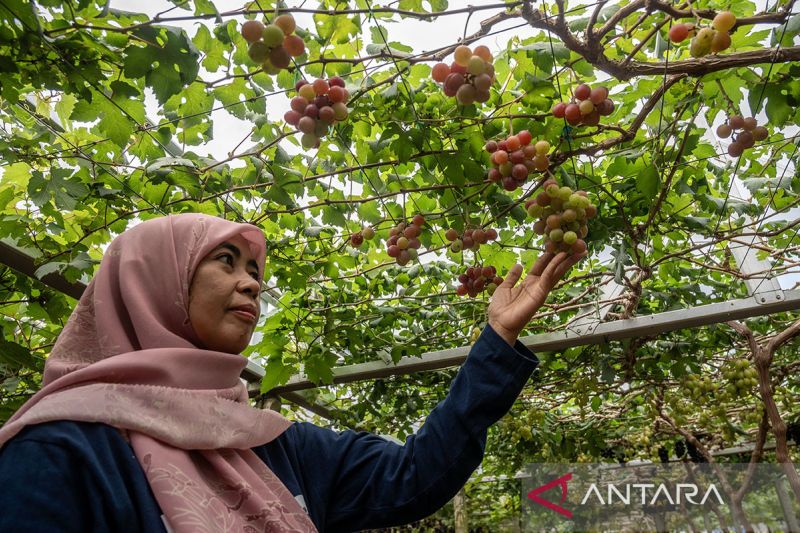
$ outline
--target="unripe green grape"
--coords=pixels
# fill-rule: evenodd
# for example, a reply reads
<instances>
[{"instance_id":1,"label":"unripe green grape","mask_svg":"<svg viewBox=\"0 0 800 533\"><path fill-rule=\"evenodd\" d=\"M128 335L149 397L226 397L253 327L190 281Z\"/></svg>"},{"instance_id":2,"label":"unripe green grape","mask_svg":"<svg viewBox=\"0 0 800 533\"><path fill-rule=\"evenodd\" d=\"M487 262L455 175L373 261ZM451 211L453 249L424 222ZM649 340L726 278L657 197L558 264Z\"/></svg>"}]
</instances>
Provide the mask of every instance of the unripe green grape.
<instances>
[{"instance_id":1,"label":"unripe green grape","mask_svg":"<svg viewBox=\"0 0 800 533\"><path fill-rule=\"evenodd\" d=\"M545 192L549 197L554 198L558 196L559 196L559 189L558 185L554 184L550 184L546 189Z\"/></svg>"},{"instance_id":2,"label":"unripe green grape","mask_svg":"<svg viewBox=\"0 0 800 533\"><path fill-rule=\"evenodd\" d=\"M282 29L277 26L273 24L270 24L265 27L262 33L262 38L265 45L271 49L272 48L282 45L285 35Z\"/></svg>"},{"instance_id":3,"label":"unripe green grape","mask_svg":"<svg viewBox=\"0 0 800 533\"><path fill-rule=\"evenodd\" d=\"M549 236L552 241L557 243L562 241L564 234L563 230L559 229L554 229L550 231Z\"/></svg>"},{"instance_id":4,"label":"unripe green grape","mask_svg":"<svg viewBox=\"0 0 800 533\"><path fill-rule=\"evenodd\" d=\"M574 209L569 208L564 210L562 214L562 220L565 222L569 223L575 221L577 217L577 214Z\"/></svg>"},{"instance_id":5,"label":"unripe green grape","mask_svg":"<svg viewBox=\"0 0 800 533\"><path fill-rule=\"evenodd\" d=\"M578 221L582 221L586 219L586 210L580 207L576 207L575 210L576 214L576 218Z\"/></svg>"},{"instance_id":6,"label":"unripe green grape","mask_svg":"<svg viewBox=\"0 0 800 533\"><path fill-rule=\"evenodd\" d=\"M477 76L485 73L486 69L486 62L481 58L479 56L473 55L470 59L467 67L467 71L474 76Z\"/></svg>"},{"instance_id":7,"label":"unripe green grape","mask_svg":"<svg viewBox=\"0 0 800 533\"><path fill-rule=\"evenodd\" d=\"M571 199L573 192L571 188L567 186L562 186L559 190L558 196L560 197L563 202L566 202Z\"/></svg>"},{"instance_id":8,"label":"unripe green grape","mask_svg":"<svg viewBox=\"0 0 800 533\"><path fill-rule=\"evenodd\" d=\"M414 260L418 258L418 253L417 249L413 248L409 248L405 251L407 251L411 260Z\"/></svg>"},{"instance_id":9,"label":"unripe green grape","mask_svg":"<svg viewBox=\"0 0 800 533\"><path fill-rule=\"evenodd\" d=\"M573 231L567 231L563 236L563 242L569 245L571 245L575 243L576 242L578 238L577 234Z\"/></svg>"},{"instance_id":10,"label":"unripe green grape","mask_svg":"<svg viewBox=\"0 0 800 533\"><path fill-rule=\"evenodd\" d=\"M304 148L309 149L314 148L318 142L318 138L314 135L309 133L304 133L301 138L301 144Z\"/></svg>"},{"instance_id":11,"label":"unripe green grape","mask_svg":"<svg viewBox=\"0 0 800 533\"><path fill-rule=\"evenodd\" d=\"M269 55L270 49L266 44L260 41L256 41L251 44L248 48L248 55L252 61L258 64L262 64L267 59Z\"/></svg>"},{"instance_id":12,"label":"unripe green grape","mask_svg":"<svg viewBox=\"0 0 800 533\"><path fill-rule=\"evenodd\" d=\"M462 251L463 244L461 240L462 239L457 239L450 244L450 250L454 253L458 253Z\"/></svg>"}]
</instances>

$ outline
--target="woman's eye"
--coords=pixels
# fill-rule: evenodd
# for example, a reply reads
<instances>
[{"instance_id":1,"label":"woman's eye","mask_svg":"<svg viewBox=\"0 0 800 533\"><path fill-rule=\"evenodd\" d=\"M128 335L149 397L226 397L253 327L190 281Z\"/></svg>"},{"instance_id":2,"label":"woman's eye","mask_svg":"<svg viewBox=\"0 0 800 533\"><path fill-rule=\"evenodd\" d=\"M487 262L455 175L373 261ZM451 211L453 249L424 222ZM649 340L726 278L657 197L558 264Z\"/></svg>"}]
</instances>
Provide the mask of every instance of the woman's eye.
<instances>
[{"instance_id":1,"label":"woman's eye","mask_svg":"<svg viewBox=\"0 0 800 533\"><path fill-rule=\"evenodd\" d=\"M223 258L230 259L230 261L225 261L228 263L232 266L233 264L233 256L230 254L224 254L220 256L219 255L218 259Z\"/></svg>"},{"instance_id":2,"label":"woman's eye","mask_svg":"<svg viewBox=\"0 0 800 533\"><path fill-rule=\"evenodd\" d=\"M252 272L251 274L254 280L261 282L260 281L260 277L258 273L256 272Z\"/></svg>"}]
</instances>

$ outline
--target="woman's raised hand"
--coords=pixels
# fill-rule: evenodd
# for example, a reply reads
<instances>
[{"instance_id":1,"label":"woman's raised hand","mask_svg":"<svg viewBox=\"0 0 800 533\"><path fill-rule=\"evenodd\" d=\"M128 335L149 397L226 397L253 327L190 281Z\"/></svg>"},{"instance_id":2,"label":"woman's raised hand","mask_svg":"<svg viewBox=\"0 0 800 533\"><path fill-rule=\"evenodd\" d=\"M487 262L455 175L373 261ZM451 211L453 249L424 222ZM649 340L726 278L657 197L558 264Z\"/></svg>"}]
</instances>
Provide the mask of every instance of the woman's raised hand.
<instances>
[{"instance_id":1,"label":"woman's raised hand","mask_svg":"<svg viewBox=\"0 0 800 533\"><path fill-rule=\"evenodd\" d=\"M581 259L586 256L587 252L572 255L562 252L557 254L545 253L538 258L523 281L515 287L523 269L520 264L515 264L493 294L487 311L489 325L513 347L519 334L529 322L538 309L544 304L549 293L567 271Z\"/></svg>"}]
</instances>

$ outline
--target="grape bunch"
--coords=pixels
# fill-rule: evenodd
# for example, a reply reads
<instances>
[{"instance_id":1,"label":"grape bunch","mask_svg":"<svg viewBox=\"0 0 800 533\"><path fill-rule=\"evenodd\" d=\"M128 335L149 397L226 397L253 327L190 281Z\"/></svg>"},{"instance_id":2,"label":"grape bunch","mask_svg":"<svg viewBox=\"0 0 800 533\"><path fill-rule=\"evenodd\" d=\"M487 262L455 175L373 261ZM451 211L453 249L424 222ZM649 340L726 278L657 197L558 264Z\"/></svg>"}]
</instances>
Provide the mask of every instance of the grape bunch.
<instances>
[{"instance_id":1,"label":"grape bunch","mask_svg":"<svg viewBox=\"0 0 800 533\"><path fill-rule=\"evenodd\" d=\"M495 266L486 266L476 265L468 268L465 272L460 275L458 279L461 284L456 289L456 294L460 296L468 295L474 298L481 292L485 290L491 296L499 285L503 282L503 278L497 275Z\"/></svg>"},{"instance_id":2,"label":"grape bunch","mask_svg":"<svg viewBox=\"0 0 800 533\"><path fill-rule=\"evenodd\" d=\"M490 89L495 79L495 73L493 63L493 57L488 47L481 45L472 50L467 45L459 45L454 52L454 61L449 65L445 63L437 63L432 70L432 78L437 82L442 84L445 95L449 97L456 97L457 102L462 105L469 105L475 102L484 103L490 99Z\"/></svg>"},{"instance_id":3,"label":"grape bunch","mask_svg":"<svg viewBox=\"0 0 800 533\"><path fill-rule=\"evenodd\" d=\"M574 191L568 186L559 186L555 180L549 179L543 183L541 192L534 198L527 201L525 206L529 216L538 219L533 228L538 235L544 235L545 252L556 253L562 251L580 254L587 250L587 246L584 240L588 233L587 221L597 214L597 208L592 204L585 190Z\"/></svg>"},{"instance_id":4,"label":"grape bunch","mask_svg":"<svg viewBox=\"0 0 800 533\"><path fill-rule=\"evenodd\" d=\"M452 228L448 229L445 236L450 243L450 250L454 253L460 252L464 249L469 249L475 251L479 249L480 245L495 240L498 236L497 230L491 228L487 230L480 227L475 229L466 229L461 236L456 229Z\"/></svg>"},{"instance_id":5,"label":"grape bunch","mask_svg":"<svg viewBox=\"0 0 800 533\"><path fill-rule=\"evenodd\" d=\"M756 142L764 140L768 137L768 130L763 126L759 126L756 119L752 117L743 118L737 114L728 118L727 122L722 124L717 128L716 133L719 138L727 138L734 134L733 142L728 147L728 152L731 157L737 157L741 156L745 149L751 148Z\"/></svg>"},{"instance_id":6,"label":"grape bunch","mask_svg":"<svg viewBox=\"0 0 800 533\"><path fill-rule=\"evenodd\" d=\"M547 141L541 140L532 145L532 136L529 131L523 130L515 135L508 136L505 140L497 141L488 141L485 146L485 150L490 153L492 166L488 172L488 179L493 182L502 182L504 190L513 191L523 184L531 172L536 171L545 172L548 168L550 163L548 155L551 146Z\"/></svg>"},{"instance_id":7,"label":"grape bunch","mask_svg":"<svg viewBox=\"0 0 800 533\"><path fill-rule=\"evenodd\" d=\"M670 29L668 35L670 40L676 44L685 41L688 37L692 36L690 47L690 56L697 58L702 57L711 53L717 53L725 50L730 47L731 43L730 31L736 23L736 17L730 11L722 11L716 15L710 26L698 29L693 23L681 23L673 25Z\"/></svg>"},{"instance_id":8,"label":"grape bunch","mask_svg":"<svg viewBox=\"0 0 800 533\"><path fill-rule=\"evenodd\" d=\"M305 51L305 44L301 37L294 34L296 27L295 19L289 14L277 16L271 24L265 25L257 20L248 20L242 25L241 32L243 38L249 43L248 55L253 62L261 65L264 72L268 74L277 74L280 70L288 67L291 62L291 58L301 56Z\"/></svg>"},{"instance_id":9,"label":"grape bunch","mask_svg":"<svg viewBox=\"0 0 800 533\"><path fill-rule=\"evenodd\" d=\"M310 83L305 80L299 80L295 86L298 95L292 98L290 103L291 109L285 113L284 120L290 125L296 127L302 134L301 143L304 148L314 148L319 147L320 139L328 133L329 127L340 121L347 119L349 112L346 104L350 96L341 77L334 77L327 80L318 79Z\"/></svg>"},{"instance_id":10,"label":"grape bunch","mask_svg":"<svg viewBox=\"0 0 800 533\"><path fill-rule=\"evenodd\" d=\"M609 97L609 90L604 86L600 86L593 89L587 84L581 84L575 89L573 101L569 103L559 102L552 109L553 116L557 118L565 118L568 123L574 126L580 124L591 126L597 126L601 116L608 116L614 112L614 103Z\"/></svg>"},{"instance_id":11,"label":"grape bunch","mask_svg":"<svg viewBox=\"0 0 800 533\"><path fill-rule=\"evenodd\" d=\"M740 397L748 395L758 383L758 374L756 369L745 359L735 359L727 362L721 369L724 378L729 382L725 390L733 397Z\"/></svg>"},{"instance_id":12,"label":"grape bunch","mask_svg":"<svg viewBox=\"0 0 800 533\"><path fill-rule=\"evenodd\" d=\"M417 214L412 218L412 222L409 226L405 222L401 222L391 229L389 233L390 237L387 241L387 253L390 257L395 258L398 265L404 266L411 260L417 258L418 254L417 250L420 248L421 244L418 238L421 233L421 228L425 223L425 219L421 214Z\"/></svg>"},{"instance_id":13,"label":"grape bunch","mask_svg":"<svg viewBox=\"0 0 800 533\"><path fill-rule=\"evenodd\" d=\"M363 228L360 231L352 233L349 238L351 246L357 248L361 246L365 240L370 240L374 238L375 234L375 231L372 227L368 226Z\"/></svg>"}]
</instances>

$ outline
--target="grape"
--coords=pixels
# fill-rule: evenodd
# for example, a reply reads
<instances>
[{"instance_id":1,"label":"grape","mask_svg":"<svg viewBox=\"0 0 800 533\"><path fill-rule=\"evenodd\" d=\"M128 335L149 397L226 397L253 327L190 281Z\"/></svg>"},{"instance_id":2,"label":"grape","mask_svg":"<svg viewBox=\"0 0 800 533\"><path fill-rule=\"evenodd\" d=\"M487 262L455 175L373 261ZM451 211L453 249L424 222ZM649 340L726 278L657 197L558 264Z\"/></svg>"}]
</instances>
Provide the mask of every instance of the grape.
<instances>
[{"instance_id":1,"label":"grape","mask_svg":"<svg viewBox=\"0 0 800 533\"><path fill-rule=\"evenodd\" d=\"M461 45L455 48L454 55L454 61L458 64L464 67L468 65L471 58L473 54L471 50L467 45Z\"/></svg>"},{"instance_id":2,"label":"grape","mask_svg":"<svg viewBox=\"0 0 800 533\"><path fill-rule=\"evenodd\" d=\"M467 73L466 67L458 64L459 63L453 62L450 65L450 69L451 73L458 73L464 75Z\"/></svg>"},{"instance_id":3,"label":"grape","mask_svg":"<svg viewBox=\"0 0 800 533\"><path fill-rule=\"evenodd\" d=\"M509 158L508 153L503 150L496 150L492 156L492 162L498 166L503 164L507 162Z\"/></svg>"},{"instance_id":4,"label":"grape","mask_svg":"<svg viewBox=\"0 0 800 533\"><path fill-rule=\"evenodd\" d=\"M262 64L261 67L263 72L269 75L275 75L279 73L281 69L271 63L268 57Z\"/></svg>"},{"instance_id":5,"label":"grape","mask_svg":"<svg viewBox=\"0 0 800 533\"><path fill-rule=\"evenodd\" d=\"M768 131L765 127L761 126L757 126L751 132L755 141L760 141L765 140L768 136Z\"/></svg>"},{"instance_id":6,"label":"grape","mask_svg":"<svg viewBox=\"0 0 800 533\"><path fill-rule=\"evenodd\" d=\"M285 122L292 126L297 126L299 121L302 116L300 112L294 110L290 110L285 113L284 118Z\"/></svg>"},{"instance_id":7,"label":"grape","mask_svg":"<svg viewBox=\"0 0 800 533\"><path fill-rule=\"evenodd\" d=\"M578 105L581 115L588 115L594 111L595 107L591 100L586 99L586 100L581 101L579 105Z\"/></svg>"},{"instance_id":8,"label":"grape","mask_svg":"<svg viewBox=\"0 0 800 533\"><path fill-rule=\"evenodd\" d=\"M451 228L449 229L448 229L445 235L446 239L451 242L456 240L458 237L458 233L456 229Z\"/></svg>"},{"instance_id":9,"label":"grape","mask_svg":"<svg viewBox=\"0 0 800 533\"><path fill-rule=\"evenodd\" d=\"M301 96L296 96L291 99L290 104L291 109L303 114L305 110L308 105L308 100Z\"/></svg>"},{"instance_id":10,"label":"grape","mask_svg":"<svg viewBox=\"0 0 800 533\"><path fill-rule=\"evenodd\" d=\"M488 47L483 45L479 45L473 50L473 54L481 58L485 61L489 63L493 62L493 57Z\"/></svg>"},{"instance_id":11,"label":"grape","mask_svg":"<svg viewBox=\"0 0 800 533\"><path fill-rule=\"evenodd\" d=\"M559 248L557 243L556 243L552 241L547 241L545 244L545 252L548 253L553 253L553 254L557 253Z\"/></svg>"},{"instance_id":12,"label":"grape","mask_svg":"<svg viewBox=\"0 0 800 533\"><path fill-rule=\"evenodd\" d=\"M335 119L338 121L342 121L347 119L349 112L346 105L341 102L336 102L331 106L333 110L335 115Z\"/></svg>"},{"instance_id":13,"label":"grape","mask_svg":"<svg viewBox=\"0 0 800 533\"><path fill-rule=\"evenodd\" d=\"M526 158L525 153L521 150L516 150L510 154L509 159L513 164L524 164Z\"/></svg>"},{"instance_id":14,"label":"grape","mask_svg":"<svg viewBox=\"0 0 800 533\"><path fill-rule=\"evenodd\" d=\"M746 130L751 131L757 126L757 122L755 118L753 117L748 117L743 119L743 128Z\"/></svg>"},{"instance_id":15,"label":"grape","mask_svg":"<svg viewBox=\"0 0 800 533\"><path fill-rule=\"evenodd\" d=\"M519 140L523 147L524 146L528 145L532 141L532 137L531 133L527 130L521 130L517 135L517 136Z\"/></svg>"},{"instance_id":16,"label":"grape","mask_svg":"<svg viewBox=\"0 0 800 533\"><path fill-rule=\"evenodd\" d=\"M614 110L614 104L612 100L606 99L598 105L598 110L601 115L606 116L611 115Z\"/></svg>"},{"instance_id":17,"label":"grape","mask_svg":"<svg viewBox=\"0 0 800 533\"><path fill-rule=\"evenodd\" d=\"M733 130L742 129L744 126L744 120L740 115L735 115L728 118L730 119L727 121Z\"/></svg>"},{"instance_id":18,"label":"grape","mask_svg":"<svg viewBox=\"0 0 800 533\"><path fill-rule=\"evenodd\" d=\"M536 170L543 171L547 170L549 166L549 160L547 156L537 155L533 158L533 164Z\"/></svg>"},{"instance_id":19,"label":"grape","mask_svg":"<svg viewBox=\"0 0 800 533\"><path fill-rule=\"evenodd\" d=\"M551 230L560 228L562 219L559 215L554 214L547 217L546 222L547 225Z\"/></svg>"},{"instance_id":20,"label":"grape","mask_svg":"<svg viewBox=\"0 0 800 533\"><path fill-rule=\"evenodd\" d=\"M316 95L322 95L326 94L329 90L329 86L328 82L322 79L316 79L312 84L313 89Z\"/></svg>"},{"instance_id":21,"label":"grape","mask_svg":"<svg viewBox=\"0 0 800 533\"><path fill-rule=\"evenodd\" d=\"M564 113L566 118L569 123L575 125L580 121L582 115L579 107L576 103L567 105Z\"/></svg>"},{"instance_id":22,"label":"grape","mask_svg":"<svg viewBox=\"0 0 800 533\"><path fill-rule=\"evenodd\" d=\"M460 239L456 239L458 240L453 241L450 246L450 250L454 253L456 253L460 252L463 248L463 243Z\"/></svg>"},{"instance_id":23,"label":"grape","mask_svg":"<svg viewBox=\"0 0 800 533\"><path fill-rule=\"evenodd\" d=\"M720 32L727 32L731 30L736 23L736 17L729 11L722 11L716 15L712 22L714 29Z\"/></svg>"},{"instance_id":24,"label":"grape","mask_svg":"<svg viewBox=\"0 0 800 533\"><path fill-rule=\"evenodd\" d=\"M543 235L547 229L546 222L542 220L538 220L533 226L533 229L535 233L539 235Z\"/></svg>"},{"instance_id":25,"label":"grape","mask_svg":"<svg viewBox=\"0 0 800 533\"><path fill-rule=\"evenodd\" d=\"M344 88L345 86L345 82L341 77L337 76L332 76L328 81L330 87L339 87Z\"/></svg>"},{"instance_id":26,"label":"grape","mask_svg":"<svg viewBox=\"0 0 800 533\"><path fill-rule=\"evenodd\" d=\"M491 153L495 152L498 148L497 142L495 141L489 140L485 145L485 150L490 153Z\"/></svg>"},{"instance_id":27,"label":"grape","mask_svg":"<svg viewBox=\"0 0 800 533\"><path fill-rule=\"evenodd\" d=\"M298 122L297 126L300 131L307 134L313 134L315 129L316 124L314 119L308 116L303 116Z\"/></svg>"},{"instance_id":28,"label":"grape","mask_svg":"<svg viewBox=\"0 0 800 533\"><path fill-rule=\"evenodd\" d=\"M316 97L316 93L315 93L312 84L305 84L298 90L298 94L303 97L310 101Z\"/></svg>"},{"instance_id":29,"label":"grape","mask_svg":"<svg viewBox=\"0 0 800 533\"><path fill-rule=\"evenodd\" d=\"M425 224L425 220L424 216L420 214L416 214L412 219L412 223L417 226L421 226Z\"/></svg>"},{"instance_id":30,"label":"grape","mask_svg":"<svg viewBox=\"0 0 800 533\"><path fill-rule=\"evenodd\" d=\"M550 205L551 201L550 197L546 194L544 193L540 193L536 198L536 203L541 206L544 207Z\"/></svg>"},{"instance_id":31,"label":"grape","mask_svg":"<svg viewBox=\"0 0 800 533\"><path fill-rule=\"evenodd\" d=\"M565 209L562 214L561 216L563 221L567 223L568 223L572 222L576 220L576 212L572 209Z\"/></svg>"},{"instance_id":32,"label":"grape","mask_svg":"<svg viewBox=\"0 0 800 533\"><path fill-rule=\"evenodd\" d=\"M325 106L320 108L318 113L320 120L321 120L329 124L333 123L335 120L335 114L333 108L329 106Z\"/></svg>"},{"instance_id":33,"label":"grape","mask_svg":"<svg viewBox=\"0 0 800 533\"><path fill-rule=\"evenodd\" d=\"M516 189L518 186L515 180L512 176L507 176L502 179L503 187L503 188L508 191L512 191Z\"/></svg>"},{"instance_id":34,"label":"grape","mask_svg":"<svg viewBox=\"0 0 800 533\"><path fill-rule=\"evenodd\" d=\"M504 140L498 142L498 148L499 150L508 151L508 147L506 141Z\"/></svg>"},{"instance_id":35,"label":"grape","mask_svg":"<svg viewBox=\"0 0 800 533\"><path fill-rule=\"evenodd\" d=\"M484 244L486 243L488 239L487 240L486 233L481 229L479 228L474 231L472 237L475 241L476 242L480 244Z\"/></svg>"},{"instance_id":36,"label":"grape","mask_svg":"<svg viewBox=\"0 0 800 533\"><path fill-rule=\"evenodd\" d=\"M476 96L475 100L480 103L484 103L488 101L489 100L491 96L490 91L486 90L478 90Z\"/></svg>"},{"instance_id":37,"label":"grape","mask_svg":"<svg viewBox=\"0 0 800 533\"><path fill-rule=\"evenodd\" d=\"M368 226L363 228L361 232L365 240L371 240L375 235L375 230L371 227Z\"/></svg>"},{"instance_id":38,"label":"grape","mask_svg":"<svg viewBox=\"0 0 800 533\"><path fill-rule=\"evenodd\" d=\"M585 208L586 218L589 219L594 217L597 213L597 207L591 204Z\"/></svg>"},{"instance_id":39,"label":"grape","mask_svg":"<svg viewBox=\"0 0 800 533\"><path fill-rule=\"evenodd\" d=\"M512 152L518 150L521 146L522 143L518 137L514 135L510 135L506 140L506 144L508 151Z\"/></svg>"},{"instance_id":40,"label":"grape","mask_svg":"<svg viewBox=\"0 0 800 533\"><path fill-rule=\"evenodd\" d=\"M398 265L403 266L405 266L411 259L411 255L409 251L407 250L401 250L398 255L396 260L397 260Z\"/></svg>"},{"instance_id":41,"label":"grape","mask_svg":"<svg viewBox=\"0 0 800 533\"><path fill-rule=\"evenodd\" d=\"M493 182L497 182L501 180L502 179L502 175L498 169L496 168L491 168L488 172L488 179Z\"/></svg>"},{"instance_id":42,"label":"grape","mask_svg":"<svg viewBox=\"0 0 800 533\"><path fill-rule=\"evenodd\" d=\"M303 40L299 36L293 35L289 35L284 38L283 45L289 54L293 57L298 57L302 55L305 51L305 44Z\"/></svg>"},{"instance_id":43,"label":"grape","mask_svg":"<svg viewBox=\"0 0 800 533\"><path fill-rule=\"evenodd\" d=\"M585 84L581 84L575 89L574 94L576 99L581 100L585 100L589 97L591 93L591 89L589 85Z\"/></svg>"},{"instance_id":44,"label":"grape","mask_svg":"<svg viewBox=\"0 0 800 533\"><path fill-rule=\"evenodd\" d=\"M564 233L563 238L563 242L566 244L571 245L575 243L576 242L578 238L577 234L573 231L568 231Z\"/></svg>"},{"instance_id":45,"label":"grape","mask_svg":"<svg viewBox=\"0 0 800 533\"><path fill-rule=\"evenodd\" d=\"M735 141L728 146L728 151L729 155L733 157L737 157L741 156L745 148L741 143Z\"/></svg>"},{"instance_id":46,"label":"grape","mask_svg":"<svg viewBox=\"0 0 800 533\"><path fill-rule=\"evenodd\" d=\"M679 23L672 26L669 31L668 35L670 40L674 43L678 43L683 41L688 37L689 33L689 29L686 24Z\"/></svg>"},{"instance_id":47,"label":"grape","mask_svg":"<svg viewBox=\"0 0 800 533\"><path fill-rule=\"evenodd\" d=\"M714 36L712 40L710 45L710 49L712 53L717 53L725 50L730 47L731 43L731 37L727 32L717 31Z\"/></svg>"},{"instance_id":48,"label":"grape","mask_svg":"<svg viewBox=\"0 0 800 533\"><path fill-rule=\"evenodd\" d=\"M413 224L404 229L403 234L407 239L412 239L420 235L420 230L418 226L417 226Z\"/></svg>"},{"instance_id":49,"label":"grape","mask_svg":"<svg viewBox=\"0 0 800 533\"><path fill-rule=\"evenodd\" d=\"M415 247L411 247L405 251L408 255L410 259L410 260L414 260L418 258L418 252L416 248Z\"/></svg>"},{"instance_id":50,"label":"grape","mask_svg":"<svg viewBox=\"0 0 800 533\"><path fill-rule=\"evenodd\" d=\"M536 152L535 145L529 144L525 146L523 146L522 151L526 158L531 159L536 155Z\"/></svg>"},{"instance_id":51,"label":"grape","mask_svg":"<svg viewBox=\"0 0 800 533\"><path fill-rule=\"evenodd\" d=\"M331 103L343 102L345 98L345 93L344 89L338 86L331 86L327 95Z\"/></svg>"},{"instance_id":52,"label":"grape","mask_svg":"<svg viewBox=\"0 0 800 533\"><path fill-rule=\"evenodd\" d=\"M491 77L487 74L483 73L483 74L478 75L474 78L473 83L479 92L487 92L491 87L492 81Z\"/></svg>"},{"instance_id":53,"label":"grape","mask_svg":"<svg viewBox=\"0 0 800 533\"><path fill-rule=\"evenodd\" d=\"M353 233L350 238L350 242L352 246L357 247L361 246L362 243L363 245L363 236L359 233Z\"/></svg>"},{"instance_id":54,"label":"grape","mask_svg":"<svg viewBox=\"0 0 800 533\"><path fill-rule=\"evenodd\" d=\"M473 85L469 84L464 84L456 91L456 98L459 103L463 105L471 105L475 101L477 94L477 89Z\"/></svg>"},{"instance_id":55,"label":"grape","mask_svg":"<svg viewBox=\"0 0 800 533\"><path fill-rule=\"evenodd\" d=\"M699 41L698 41L696 36L691 42L690 47L690 56L697 58L704 56L708 54L710 50L710 42L706 45Z\"/></svg>"},{"instance_id":56,"label":"grape","mask_svg":"<svg viewBox=\"0 0 800 533\"><path fill-rule=\"evenodd\" d=\"M571 196L573 191L570 187L566 186L563 186L559 188L558 197L564 202L565 202L570 199Z\"/></svg>"},{"instance_id":57,"label":"grape","mask_svg":"<svg viewBox=\"0 0 800 533\"><path fill-rule=\"evenodd\" d=\"M285 14L279 16L274 19L273 24L281 29L285 35L289 35L293 33L296 28L296 24L294 18L289 14Z\"/></svg>"},{"instance_id":58,"label":"grape","mask_svg":"<svg viewBox=\"0 0 800 533\"><path fill-rule=\"evenodd\" d=\"M450 73L450 68L447 64L443 63L437 63L432 70L432 77L435 81L442 84Z\"/></svg>"},{"instance_id":59,"label":"grape","mask_svg":"<svg viewBox=\"0 0 800 533\"><path fill-rule=\"evenodd\" d=\"M568 104L562 103L564 102L560 102L556 104L555 104L552 110L552 113L554 117L559 118L564 118L567 105Z\"/></svg>"},{"instance_id":60,"label":"grape","mask_svg":"<svg viewBox=\"0 0 800 533\"><path fill-rule=\"evenodd\" d=\"M731 135L732 131L732 129L730 125L726 124L722 124L717 128L716 133L719 138L727 138Z\"/></svg>"},{"instance_id":61,"label":"grape","mask_svg":"<svg viewBox=\"0 0 800 533\"><path fill-rule=\"evenodd\" d=\"M498 236L498 232L494 229L492 228L486 231L488 240L492 241L496 239Z\"/></svg>"},{"instance_id":62,"label":"grape","mask_svg":"<svg viewBox=\"0 0 800 533\"><path fill-rule=\"evenodd\" d=\"M256 41L251 44L248 48L248 55L252 61L258 64L262 64L267 59L269 55L270 49L266 44L260 41Z\"/></svg>"},{"instance_id":63,"label":"grape","mask_svg":"<svg viewBox=\"0 0 800 533\"><path fill-rule=\"evenodd\" d=\"M550 149L550 144L544 140L539 140L535 145L535 149L537 154L542 156L547 155Z\"/></svg>"},{"instance_id":64,"label":"grape","mask_svg":"<svg viewBox=\"0 0 800 533\"><path fill-rule=\"evenodd\" d=\"M476 55L473 55L470 59L467 68L467 72L475 76L477 76L485 73L486 67L486 63L483 59Z\"/></svg>"},{"instance_id":65,"label":"grape","mask_svg":"<svg viewBox=\"0 0 800 533\"><path fill-rule=\"evenodd\" d=\"M714 30L710 28L702 28L695 37L695 41L704 47L710 47L710 46L715 34Z\"/></svg>"},{"instance_id":66,"label":"grape","mask_svg":"<svg viewBox=\"0 0 800 533\"><path fill-rule=\"evenodd\" d=\"M301 138L301 144L304 148L308 149L316 147L318 145L319 139L312 133L305 133Z\"/></svg>"},{"instance_id":67,"label":"grape","mask_svg":"<svg viewBox=\"0 0 800 533\"><path fill-rule=\"evenodd\" d=\"M249 20L244 22L241 29L241 33L243 37L248 43L252 43L257 41L261 39L262 34L264 27L263 23L257 20Z\"/></svg>"},{"instance_id":68,"label":"grape","mask_svg":"<svg viewBox=\"0 0 800 533\"><path fill-rule=\"evenodd\" d=\"M272 48L282 45L284 38L284 33L278 26L271 24L265 27L262 33L262 38L264 43L267 47Z\"/></svg>"},{"instance_id":69,"label":"grape","mask_svg":"<svg viewBox=\"0 0 800 533\"><path fill-rule=\"evenodd\" d=\"M524 180L528 175L528 171L527 167L523 164L515 164L512 169L512 176L519 181Z\"/></svg>"},{"instance_id":70,"label":"grape","mask_svg":"<svg viewBox=\"0 0 800 533\"><path fill-rule=\"evenodd\" d=\"M310 104L306 106L305 111L305 116L313 118L318 118L319 116L319 107L315 104Z\"/></svg>"},{"instance_id":71,"label":"grape","mask_svg":"<svg viewBox=\"0 0 800 533\"><path fill-rule=\"evenodd\" d=\"M500 170L502 176L506 177L511 175L513 168L513 164L509 161L507 161L499 166L499 170Z\"/></svg>"},{"instance_id":72,"label":"grape","mask_svg":"<svg viewBox=\"0 0 800 533\"><path fill-rule=\"evenodd\" d=\"M279 46L271 50L269 58L271 63L275 66L279 68L285 68L289 66L291 62L291 57L287 51L283 46Z\"/></svg>"},{"instance_id":73,"label":"grape","mask_svg":"<svg viewBox=\"0 0 800 533\"><path fill-rule=\"evenodd\" d=\"M331 105L331 102L327 95L320 95L315 97L312 103L318 107L316 108L320 108L326 106Z\"/></svg>"},{"instance_id":74,"label":"grape","mask_svg":"<svg viewBox=\"0 0 800 533\"><path fill-rule=\"evenodd\" d=\"M445 90L450 90L455 94L459 89L465 82L464 75L457 73L451 73L446 77L444 84Z\"/></svg>"},{"instance_id":75,"label":"grape","mask_svg":"<svg viewBox=\"0 0 800 533\"><path fill-rule=\"evenodd\" d=\"M607 88L603 86L592 89L589 98L593 104L598 105L602 102L608 98L609 93Z\"/></svg>"},{"instance_id":76,"label":"grape","mask_svg":"<svg viewBox=\"0 0 800 533\"><path fill-rule=\"evenodd\" d=\"M751 148L754 144L754 138L751 132L747 131L742 131L737 135L736 142L742 145L744 149Z\"/></svg>"},{"instance_id":77,"label":"grape","mask_svg":"<svg viewBox=\"0 0 800 533\"><path fill-rule=\"evenodd\" d=\"M557 184L554 183L549 185L545 188L545 194L546 194L551 198L555 198L559 196L559 188Z\"/></svg>"},{"instance_id":78,"label":"grape","mask_svg":"<svg viewBox=\"0 0 800 533\"><path fill-rule=\"evenodd\" d=\"M590 126L598 126L600 119L600 112L596 109L587 115L583 117L583 124Z\"/></svg>"},{"instance_id":79,"label":"grape","mask_svg":"<svg viewBox=\"0 0 800 533\"><path fill-rule=\"evenodd\" d=\"M559 229L552 229L549 233L549 237L551 241L556 242L561 242L563 238L564 234L563 230Z\"/></svg>"}]
</instances>

